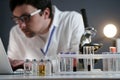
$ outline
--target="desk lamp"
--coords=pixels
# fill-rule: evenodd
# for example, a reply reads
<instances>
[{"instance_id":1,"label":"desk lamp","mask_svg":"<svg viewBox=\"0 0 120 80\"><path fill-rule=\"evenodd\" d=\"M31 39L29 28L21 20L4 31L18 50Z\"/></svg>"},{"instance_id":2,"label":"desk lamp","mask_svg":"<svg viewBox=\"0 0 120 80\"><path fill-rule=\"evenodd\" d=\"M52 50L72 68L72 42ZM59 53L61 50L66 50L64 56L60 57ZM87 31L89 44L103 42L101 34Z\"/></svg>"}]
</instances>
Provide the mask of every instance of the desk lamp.
<instances>
[{"instance_id":1,"label":"desk lamp","mask_svg":"<svg viewBox=\"0 0 120 80\"><path fill-rule=\"evenodd\" d=\"M104 27L103 31L104 35L108 38L113 40L113 45L114 46L110 47L110 52L116 52L116 50L115 46L116 48L115 44L117 39L114 38L117 33L117 29L115 25L113 24L108 24Z\"/></svg>"}]
</instances>

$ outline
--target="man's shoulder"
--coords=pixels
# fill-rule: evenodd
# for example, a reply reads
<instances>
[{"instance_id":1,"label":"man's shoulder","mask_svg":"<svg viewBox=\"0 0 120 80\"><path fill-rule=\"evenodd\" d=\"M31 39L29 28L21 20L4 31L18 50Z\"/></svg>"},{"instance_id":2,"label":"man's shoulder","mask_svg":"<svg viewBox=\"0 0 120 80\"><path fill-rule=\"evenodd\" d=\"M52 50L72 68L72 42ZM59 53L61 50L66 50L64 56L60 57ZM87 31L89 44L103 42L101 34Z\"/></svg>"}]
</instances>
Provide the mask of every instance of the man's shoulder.
<instances>
[{"instance_id":1,"label":"man's shoulder","mask_svg":"<svg viewBox=\"0 0 120 80\"><path fill-rule=\"evenodd\" d=\"M19 30L19 26L18 25L14 25L11 29L12 30L10 31Z\"/></svg>"},{"instance_id":2,"label":"man's shoulder","mask_svg":"<svg viewBox=\"0 0 120 80\"><path fill-rule=\"evenodd\" d=\"M70 15L72 17L78 17L82 16L81 13L80 13L76 11L70 11L68 15Z\"/></svg>"},{"instance_id":3,"label":"man's shoulder","mask_svg":"<svg viewBox=\"0 0 120 80\"><path fill-rule=\"evenodd\" d=\"M74 11L63 11L59 10L56 6L53 6L55 11L55 14L56 12L58 17L59 15L59 18L66 18L76 16L77 17L78 15L78 17L82 16L80 12Z\"/></svg>"},{"instance_id":4,"label":"man's shoulder","mask_svg":"<svg viewBox=\"0 0 120 80\"><path fill-rule=\"evenodd\" d=\"M18 35L23 35L23 32L20 30L19 25L15 25L11 28L10 32L11 34Z\"/></svg>"},{"instance_id":5,"label":"man's shoulder","mask_svg":"<svg viewBox=\"0 0 120 80\"><path fill-rule=\"evenodd\" d=\"M66 18L76 18L74 17L78 18L76 17L82 17L81 13L80 13L76 11L64 11L61 13L61 17L62 16Z\"/></svg>"}]
</instances>

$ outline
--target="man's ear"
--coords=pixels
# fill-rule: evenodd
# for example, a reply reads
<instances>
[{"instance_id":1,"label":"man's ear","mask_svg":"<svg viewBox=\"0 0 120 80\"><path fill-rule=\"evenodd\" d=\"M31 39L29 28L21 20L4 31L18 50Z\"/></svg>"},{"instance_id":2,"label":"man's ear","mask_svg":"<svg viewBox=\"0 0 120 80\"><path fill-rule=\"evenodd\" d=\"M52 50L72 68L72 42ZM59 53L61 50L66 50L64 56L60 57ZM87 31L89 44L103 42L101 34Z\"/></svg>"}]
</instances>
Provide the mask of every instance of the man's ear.
<instances>
[{"instance_id":1,"label":"man's ear","mask_svg":"<svg viewBox=\"0 0 120 80\"><path fill-rule=\"evenodd\" d=\"M48 8L46 8L43 13L45 19L48 19L50 15L50 9Z\"/></svg>"}]
</instances>

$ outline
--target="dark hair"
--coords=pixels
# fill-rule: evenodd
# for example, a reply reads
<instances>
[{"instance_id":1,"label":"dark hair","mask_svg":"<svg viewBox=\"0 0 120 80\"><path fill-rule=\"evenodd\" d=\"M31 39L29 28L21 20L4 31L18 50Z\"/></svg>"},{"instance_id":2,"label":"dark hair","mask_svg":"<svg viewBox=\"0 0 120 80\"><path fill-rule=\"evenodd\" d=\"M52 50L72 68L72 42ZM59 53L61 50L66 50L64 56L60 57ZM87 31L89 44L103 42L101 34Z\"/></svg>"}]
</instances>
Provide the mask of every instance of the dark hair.
<instances>
[{"instance_id":1,"label":"dark hair","mask_svg":"<svg viewBox=\"0 0 120 80\"><path fill-rule=\"evenodd\" d=\"M32 5L34 7L38 9L41 9L43 11L47 8L51 9L50 10L50 16L48 17L52 17L53 16L52 11L52 5L51 0L10 0L9 2L10 10L13 12L16 7L19 6L23 5L24 4Z\"/></svg>"}]
</instances>

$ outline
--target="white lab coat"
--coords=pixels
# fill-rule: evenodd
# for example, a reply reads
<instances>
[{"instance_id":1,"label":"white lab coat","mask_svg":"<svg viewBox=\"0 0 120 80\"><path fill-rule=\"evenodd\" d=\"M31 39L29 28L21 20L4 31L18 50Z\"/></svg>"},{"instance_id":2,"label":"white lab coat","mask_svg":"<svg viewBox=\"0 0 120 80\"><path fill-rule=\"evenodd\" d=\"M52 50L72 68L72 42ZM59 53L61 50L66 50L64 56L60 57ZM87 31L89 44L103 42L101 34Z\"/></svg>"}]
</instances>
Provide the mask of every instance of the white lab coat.
<instances>
[{"instance_id":1,"label":"white lab coat","mask_svg":"<svg viewBox=\"0 0 120 80\"><path fill-rule=\"evenodd\" d=\"M53 12L54 16L53 20L49 33L50 34L52 33L53 27L55 28L53 32L51 40L47 51L46 56L50 58L56 58L56 56L59 52L64 51L69 49L69 50L73 51L77 51L79 50L79 46L81 37L84 32L84 27L83 20L81 14L74 11L63 11L65 12L59 11L54 5L53 7ZM26 58L29 59L39 59L44 58L44 54L42 53L40 49L46 50L49 42L50 35L49 34L46 42L45 42L38 36L36 36L32 38L27 38L24 34L20 29L18 25L16 25L11 29L10 34L8 50L8 57L12 58L13 59L25 60Z\"/></svg>"}]
</instances>

